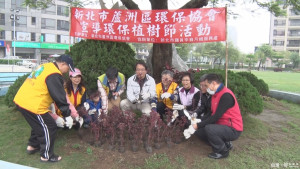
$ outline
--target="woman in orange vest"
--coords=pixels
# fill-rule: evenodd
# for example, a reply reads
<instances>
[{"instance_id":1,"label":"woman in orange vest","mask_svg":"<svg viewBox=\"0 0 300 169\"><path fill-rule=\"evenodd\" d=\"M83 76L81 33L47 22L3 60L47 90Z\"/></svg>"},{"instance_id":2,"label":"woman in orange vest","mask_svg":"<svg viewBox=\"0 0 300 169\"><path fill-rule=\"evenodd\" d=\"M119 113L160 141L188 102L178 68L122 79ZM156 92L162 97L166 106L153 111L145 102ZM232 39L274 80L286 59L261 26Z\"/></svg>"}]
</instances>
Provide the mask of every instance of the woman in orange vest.
<instances>
[{"instance_id":1,"label":"woman in orange vest","mask_svg":"<svg viewBox=\"0 0 300 169\"><path fill-rule=\"evenodd\" d=\"M70 105L69 107L71 111L71 116L77 123L75 123L76 128L81 127L83 123L83 119L79 115L76 109L83 105L83 104L86 100L86 90L82 76L81 71L77 68L76 67L74 72L69 71L69 77L70 77L67 81L65 85L66 96L67 100ZM62 121L62 117L61 112L60 110L56 108L56 112L51 114L51 115L54 119L56 122L58 127L64 127Z\"/></svg>"}]
</instances>

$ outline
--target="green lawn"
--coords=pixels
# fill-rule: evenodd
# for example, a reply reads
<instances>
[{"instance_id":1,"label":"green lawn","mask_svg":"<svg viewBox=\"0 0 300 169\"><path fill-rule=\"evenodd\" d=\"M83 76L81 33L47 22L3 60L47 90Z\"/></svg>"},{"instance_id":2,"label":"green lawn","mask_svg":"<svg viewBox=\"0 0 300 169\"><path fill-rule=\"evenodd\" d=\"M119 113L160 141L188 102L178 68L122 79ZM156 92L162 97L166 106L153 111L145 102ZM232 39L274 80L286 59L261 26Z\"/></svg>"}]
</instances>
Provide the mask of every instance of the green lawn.
<instances>
[{"instance_id":1,"label":"green lawn","mask_svg":"<svg viewBox=\"0 0 300 169\"><path fill-rule=\"evenodd\" d=\"M258 77L260 79L262 79L269 85L269 89L272 90L277 90L291 92L300 94L300 73L288 72L282 72L264 71L260 71L252 70L251 73L252 73Z\"/></svg>"}]
</instances>

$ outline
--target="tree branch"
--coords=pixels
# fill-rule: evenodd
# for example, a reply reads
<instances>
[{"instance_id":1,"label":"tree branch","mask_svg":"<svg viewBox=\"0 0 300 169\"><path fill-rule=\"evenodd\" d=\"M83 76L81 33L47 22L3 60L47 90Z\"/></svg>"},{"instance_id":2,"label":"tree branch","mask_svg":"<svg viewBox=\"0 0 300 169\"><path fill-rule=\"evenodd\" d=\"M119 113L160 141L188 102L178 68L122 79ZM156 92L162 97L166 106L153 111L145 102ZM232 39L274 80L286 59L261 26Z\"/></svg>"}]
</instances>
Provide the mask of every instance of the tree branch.
<instances>
[{"instance_id":1,"label":"tree branch","mask_svg":"<svg viewBox=\"0 0 300 169\"><path fill-rule=\"evenodd\" d=\"M138 10L139 10L139 8L137 4L131 0L121 0L121 1L127 9Z\"/></svg>"},{"instance_id":2,"label":"tree branch","mask_svg":"<svg viewBox=\"0 0 300 169\"><path fill-rule=\"evenodd\" d=\"M208 0L192 0L190 1L181 7L180 9L184 9L195 8L202 8L202 7L207 5L208 4Z\"/></svg>"}]
</instances>

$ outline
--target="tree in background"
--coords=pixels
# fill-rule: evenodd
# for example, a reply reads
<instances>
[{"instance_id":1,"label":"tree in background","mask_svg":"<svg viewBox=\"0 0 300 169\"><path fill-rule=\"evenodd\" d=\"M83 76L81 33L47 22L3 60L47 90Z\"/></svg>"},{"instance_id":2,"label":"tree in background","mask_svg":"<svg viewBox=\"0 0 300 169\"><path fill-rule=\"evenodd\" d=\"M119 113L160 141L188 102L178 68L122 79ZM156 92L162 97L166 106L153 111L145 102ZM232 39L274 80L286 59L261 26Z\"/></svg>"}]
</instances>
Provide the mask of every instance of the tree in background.
<instances>
[{"instance_id":1,"label":"tree in background","mask_svg":"<svg viewBox=\"0 0 300 169\"><path fill-rule=\"evenodd\" d=\"M300 61L300 57L299 53L293 52L292 52L289 57L291 62L292 62L293 66L293 70L294 69L299 66Z\"/></svg>"},{"instance_id":2,"label":"tree in background","mask_svg":"<svg viewBox=\"0 0 300 169\"><path fill-rule=\"evenodd\" d=\"M257 59L256 55L252 54L248 54L247 56L246 54L246 63L247 63L250 65L248 66L249 68L250 71L254 65L257 61Z\"/></svg>"},{"instance_id":3,"label":"tree in background","mask_svg":"<svg viewBox=\"0 0 300 169\"><path fill-rule=\"evenodd\" d=\"M285 51L277 51L279 52L274 52L272 59L272 62L276 63L277 67L277 68L281 68L283 65L288 64L287 58L288 60L290 53L291 52Z\"/></svg>"},{"instance_id":4,"label":"tree in background","mask_svg":"<svg viewBox=\"0 0 300 169\"><path fill-rule=\"evenodd\" d=\"M255 53L255 55L258 59L259 63L257 70L259 71L261 66L265 63L267 57L270 58L272 58L273 52L271 46L267 44L264 44L260 46Z\"/></svg>"},{"instance_id":5,"label":"tree in background","mask_svg":"<svg viewBox=\"0 0 300 169\"><path fill-rule=\"evenodd\" d=\"M192 49L192 45L188 43L179 43L175 44L175 46L178 54L181 58L182 60L187 61L189 56L189 53Z\"/></svg>"}]
</instances>

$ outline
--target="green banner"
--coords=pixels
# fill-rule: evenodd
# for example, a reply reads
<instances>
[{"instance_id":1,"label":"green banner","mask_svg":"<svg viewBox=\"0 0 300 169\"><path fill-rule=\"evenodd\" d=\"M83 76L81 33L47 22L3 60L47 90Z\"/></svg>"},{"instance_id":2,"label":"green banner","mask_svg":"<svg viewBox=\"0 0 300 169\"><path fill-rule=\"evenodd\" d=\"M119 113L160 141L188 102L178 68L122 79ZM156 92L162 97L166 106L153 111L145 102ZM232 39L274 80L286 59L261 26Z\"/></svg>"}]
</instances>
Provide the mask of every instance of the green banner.
<instances>
[{"instance_id":1,"label":"green banner","mask_svg":"<svg viewBox=\"0 0 300 169\"><path fill-rule=\"evenodd\" d=\"M41 46L41 44L40 43L28 42L12 42L12 47L16 47L29 48L40 48Z\"/></svg>"},{"instance_id":2,"label":"green banner","mask_svg":"<svg viewBox=\"0 0 300 169\"><path fill-rule=\"evenodd\" d=\"M53 49L62 49L67 50L69 49L69 45L67 44L49 43L42 43L26 42L12 42L12 47L30 48L36 48ZM14 46L15 45L17 46Z\"/></svg>"},{"instance_id":3,"label":"green banner","mask_svg":"<svg viewBox=\"0 0 300 169\"><path fill-rule=\"evenodd\" d=\"M41 48L52 49L67 49L65 50L69 49L69 45L67 44L61 44L47 43L41 43Z\"/></svg>"}]
</instances>

